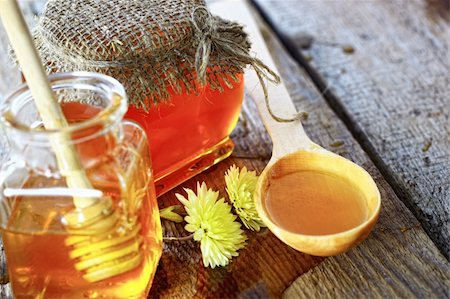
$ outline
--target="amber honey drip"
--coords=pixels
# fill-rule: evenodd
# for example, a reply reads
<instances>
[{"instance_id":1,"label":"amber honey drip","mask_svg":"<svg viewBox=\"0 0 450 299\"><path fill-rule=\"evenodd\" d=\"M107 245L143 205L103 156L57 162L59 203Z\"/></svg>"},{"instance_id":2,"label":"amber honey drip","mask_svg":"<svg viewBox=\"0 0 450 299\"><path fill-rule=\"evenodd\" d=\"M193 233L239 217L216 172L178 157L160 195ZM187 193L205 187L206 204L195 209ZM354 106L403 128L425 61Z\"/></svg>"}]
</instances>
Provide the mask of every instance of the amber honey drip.
<instances>
[{"instance_id":1,"label":"amber honey drip","mask_svg":"<svg viewBox=\"0 0 450 299\"><path fill-rule=\"evenodd\" d=\"M308 235L323 235L339 233L356 227L367 220L367 209L362 193L348 182L334 175L318 172L304 171L300 171L277 177L273 177L267 191L265 206L272 220L283 229L296 233Z\"/></svg>"},{"instance_id":2,"label":"amber honey drip","mask_svg":"<svg viewBox=\"0 0 450 299\"><path fill-rule=\"evenodd\" d=\"M84 163L88 161L87 172L94 187L112 199L114 208L123 217L129 217L123 206L123 194L139 194L138 210L135 215L142 226L140 233L144 240L140 250L145 254L142 263L131 271L94 283L84 280L82 271L77 271L74 266L77 260L69 259L69 252L74 249L66 245L66 240L70 235L61 222L61 216L74 209L72 198L55 195L46 197L20 197L8 199L12 202L12 213L7 226L2 232L10 277L15 297L22 298L140 298L148 292L161 254L161 230L153 186L147 187L148 181L142 173L133 169L121 170L112 162L116 157L105 153L113 140L107 136L94 139L90 142L77 148ZM72 122L90 117L99 111L77 103L71 103L63 106L66 116ZM56 187L61 186L61 182L32 173L23 188ZM126 182L126 188L118 179L117 173L122 173ZM138 163L134 163L132 168L143 167ZM95 157L103 157L96 161ZM143 160L143 165L149 162ZM142 149L148 151L146 146Z\"/></svg>"}]
</instances>

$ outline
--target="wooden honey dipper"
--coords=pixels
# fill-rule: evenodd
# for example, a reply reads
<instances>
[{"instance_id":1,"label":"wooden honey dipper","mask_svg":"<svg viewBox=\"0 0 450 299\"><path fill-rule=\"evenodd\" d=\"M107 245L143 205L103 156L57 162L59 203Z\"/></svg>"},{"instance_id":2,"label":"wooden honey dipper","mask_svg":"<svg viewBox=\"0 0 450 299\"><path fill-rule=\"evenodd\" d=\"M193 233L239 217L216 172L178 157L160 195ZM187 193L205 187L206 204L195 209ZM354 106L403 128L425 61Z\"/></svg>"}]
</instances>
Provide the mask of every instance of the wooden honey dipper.
<instances>
[{"instance_id":1,"label":"wooden honey dipper","mask_svg":"<svg viewBox=\"0 0 450 299\"><path fill-rule=\"evenodd\" d=\"M66 244L70 249L69 255L75 262L75 268L83 272L83 276L87 281L95 282L132 270L140 264L144 256L140 250L142 239L140 232L141 227L137 220L133 223L125 223L114 208L112 199L108 197L99 198L79 197L74 196L73 201L75 209L64 216L62 221L70 235L66 239ZM0 16L32 95L46 130L54 130L63 129L69 125L53 92L23 16L16 0L0 0ZM50 135L50 143L56 157L60 171L65 178L69 188L76 189L90 190L94 189L85 172L69 135L63 132Z\"/></svg>"}]
</instances>

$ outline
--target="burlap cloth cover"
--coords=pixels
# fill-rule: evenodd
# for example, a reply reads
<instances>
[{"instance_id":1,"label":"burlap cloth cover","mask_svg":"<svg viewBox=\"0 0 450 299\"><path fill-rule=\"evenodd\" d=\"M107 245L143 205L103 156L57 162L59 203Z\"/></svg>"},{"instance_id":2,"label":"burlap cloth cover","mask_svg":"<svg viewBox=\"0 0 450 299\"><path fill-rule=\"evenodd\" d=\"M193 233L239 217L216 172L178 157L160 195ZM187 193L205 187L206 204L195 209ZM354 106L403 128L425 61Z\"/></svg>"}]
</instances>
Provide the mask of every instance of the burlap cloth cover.
<instances>
[{"instance_id":1,"label":"burlap cloth cover","mask_svg":"<svg viewBox=\"0 0 450 299\"><path fill-rule=\"evenodd\" d=\"M119 80L126 88L130 101L136 106L148 110L154 105L169 99L168 86L176 92L186 92L198 94L200 87L207 83L212 89L223 91L219 79L230 88L246 65L252 65L261 80L265 77L273 81L279 81L278 77L257 59L249 54L250 44L247 35L239 24L210 15L203 0L49 0L34 31L35 40L48 73L72 71L93 71L109 75Z\"/></svg>"}]
</instances>

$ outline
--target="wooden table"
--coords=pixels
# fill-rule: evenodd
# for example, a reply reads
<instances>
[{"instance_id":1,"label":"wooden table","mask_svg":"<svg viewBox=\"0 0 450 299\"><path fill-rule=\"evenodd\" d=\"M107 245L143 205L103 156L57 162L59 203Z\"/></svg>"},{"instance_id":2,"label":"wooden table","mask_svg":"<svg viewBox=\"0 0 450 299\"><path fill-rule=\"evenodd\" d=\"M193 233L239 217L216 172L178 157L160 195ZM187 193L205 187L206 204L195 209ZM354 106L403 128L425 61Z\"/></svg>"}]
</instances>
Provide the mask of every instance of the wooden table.
<instances>
[{"instance_id":1,"label":"wooden table","mask_svg":"<svg viewBox=\"0 0 450 299\"><path fill-rule=\"evenodd\" d=\"M220 297L259 298L284 296L288 298L310 297L314 298L395 297L450 298L450 222L450 120L450 8L447 0L336 1L314 0L255 0L250 3L276 63L298 110L307 111L310 117L304 123L305 130L315 142L363 166L375 179L382 195L382 211L377 225L367 240L347 253L325 259L300 253L283 244L269 232L249 233L248 245L228 267L213 270L202 267L198 245L192 241L166 243L150 297L183 298L213 298ZM271 156L271 144L251 99L246 99L238 126L232 135L237 148L230 158L191 180L160 198L160 208L176 203L174 193L182 191L181 187L194 188L197 181L204 181L225 195L223 173L233 164L261 171ZM19 78L16 70L6 64L6 38L0 29L0 96L13 87ZM165 235L184 234L183 225L163 221ZM41 1L23 1L24 10L30 14L40 11ZM4 256L0 255L0 282L7 283ZM0 288L0 296L7 297L10 291L6 283Z\"/></svg>"}]
</instances>

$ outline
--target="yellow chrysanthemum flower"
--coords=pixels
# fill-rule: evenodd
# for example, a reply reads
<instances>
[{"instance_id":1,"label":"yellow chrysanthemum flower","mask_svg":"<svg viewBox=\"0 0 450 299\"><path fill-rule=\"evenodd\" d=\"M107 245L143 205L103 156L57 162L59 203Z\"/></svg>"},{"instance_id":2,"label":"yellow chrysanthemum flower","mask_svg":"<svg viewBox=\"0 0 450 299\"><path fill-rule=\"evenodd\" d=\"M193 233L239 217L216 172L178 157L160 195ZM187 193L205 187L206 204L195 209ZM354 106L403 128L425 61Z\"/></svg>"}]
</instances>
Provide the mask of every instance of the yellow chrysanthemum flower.
<instances>
[{"instance_id":1,"label":"yellow chrysanthemum flower","mask_svg":"<svg viewBox=\"0 0 450 299\"><path fill-rule=\"evenodd\" d=\"M201 249L204 266L209 266L214 269L217 266L224 266L228 264L231 258L238 255L237 251L245 246L246 237L239 222L235 221L237 217L231 213L231 206L225 202L223 198L217 201L219 193L207 188L204 182L201 185L197 182L197 195L190 189L184 189L187 194L187 199L180 194L176 194L177 199L185 206L187 215L184 220L188 223L185 227L186 230L194 234L194 240L201 242Z\"/></svg>"},{"instance_id":2,"label":"yellow chrysanthemum flower","mask_svg":"<svg viewBox=\"0 0 450 299\"><path fill-rule=\"evenodd\" d=\"M255 231L259 231L261 227L266 227L266 226L259 216L254 203L253 197L258 177L256 176L256 172L254 171L249 172L245 166L240 170L234 165L225 173L226 190L233 205L244 226Z\"/></svg>"}]
</instances>

